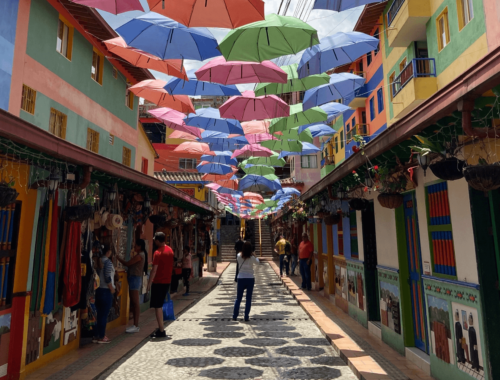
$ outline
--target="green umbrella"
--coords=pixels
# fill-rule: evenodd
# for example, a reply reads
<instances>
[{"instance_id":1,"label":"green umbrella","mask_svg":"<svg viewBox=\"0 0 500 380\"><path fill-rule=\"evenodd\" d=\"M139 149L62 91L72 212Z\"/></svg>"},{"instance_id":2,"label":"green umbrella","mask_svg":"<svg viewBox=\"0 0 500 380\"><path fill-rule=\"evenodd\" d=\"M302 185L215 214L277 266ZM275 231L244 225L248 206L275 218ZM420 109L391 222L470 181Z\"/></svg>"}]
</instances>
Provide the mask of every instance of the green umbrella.
<instances>
[{"instance_id":1,"label":"green umbrella","mask_svg":"<svg viewBox=\"0 0 500 380\"><path fill-rule=\"evenodd\" d=\"M259 96L276 94L280 94L298 91L303 91L322 85L328 84L330 80L330 76L325 73L313 75L300 79L299 80L297 70L299 64L293 64L291 65L281 66L281 69L285 71L288 75L287 83L259 83L255 88L255 95Z\"/></svg>"},{"instance_id":2,"label":"green umbrella","mask_svg":"<svg viewBox=\"0 0 500 380\"><path fill-rule=\"evenodd\" d=\"M302 144L300 141L294 140L269 140L267 141L261 142L261 145L270 149L278 151L297 152L301 152L302 150Z\"/></svg>"},{"instance_id":3,"label":"green umbrella","mask_svg":"<svg viewBox=\"0 0 500 380\"><path fill-rule=\"evenodd\" d=\"M282 135L276 135L277 138L281 140L296 140L302 142L314 143L313 142L313 137L311 133L308 129L305 129L302 133L298 134L299 127L289 129L282 132Z\"/></svg>"},{"instance_id":4,"label":"green umbrella","mask_svg":"<svg viewBox=\"0 0 500 380\"><path fill-rule=\"evenodd\" d=\"M292 105L290 107L290 117L278 118L272 119L270 125L270 133L274 133L280 131L284 131L288 129L305 125L310 124L326 121L328 117L327 113L320 107L314 107L307 110L303 112L303 103Z\"/></svg>"},{"instance_id":5,"label":"green umbrella","mask_svg":"<svg viewBox=\"0 0 500 380\"><path fill-rule=\"evenodd\" d=\"M225 37L219 45L219 49L227 61L239 61L260 62L291 54L296 54L300 51L313 46L319 44L318 34L316 30L306 23L294 17L286 16L279 16L275 14L271 14L266 16L265 20L248 24L230 31Z\"/></svg>"},{"instance_id":6,"label":"green umbrella","mask_svg":"<svg viewBox=\"0 0 500 380\"><path fill-rule=\"evenodd\" d=\"M269 157L252 157L242 162L241 167L245 167L246 164L261 165L265 165L277 167L282 167L284 166L286 162L283 158L279 159L279 154L273 151L273 155Z\"/></svg>"},{"instance_id":7,"label":"green umbrella","mask_svg":"<svg viewBox=\"0 0 500 380\"><path fill-rule=\"evenodd\" d=\"M243 167L242 170L247 174L254 174L264 176L264 175L273 174L275 173L275 169L273 167L265 165L255 165L247 168Z\"/></svg>"},{"instance_id":8,"label":"green umbrella","mask_svg":"<svg viewBox=\"0 0 500 380\"><path fill-rule=\"evenodd\" d=\"M260 210L264 210L264 209L269 207L273 207L277 206L278 202L279 201L274 201L270 199L264 199L264 202L256 206L255 205L255 209Z\"/></svg>"}]
</instances>

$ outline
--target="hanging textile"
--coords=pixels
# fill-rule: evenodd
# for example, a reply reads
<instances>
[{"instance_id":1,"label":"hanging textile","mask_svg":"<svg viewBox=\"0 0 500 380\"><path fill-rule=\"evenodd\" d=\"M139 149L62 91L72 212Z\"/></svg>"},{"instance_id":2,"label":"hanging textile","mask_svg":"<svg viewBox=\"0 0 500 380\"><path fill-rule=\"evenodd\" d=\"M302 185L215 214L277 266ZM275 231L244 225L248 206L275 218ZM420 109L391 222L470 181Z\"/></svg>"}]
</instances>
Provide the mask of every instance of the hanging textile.
<instances>
[{"instance_id":1,"label":"hanging textile","mask_svg":"<svg viewBox=\"0 0 500 380\"><path fill-rule=\"evenodd\" d=\"M53 311L56 305L56 280L57 260L59 216L58 196L59 192L56 190L52 207L52 213L50 237L49 253L47 263L47 279L45 285L45 293L42 305L42 315L48 315Z\"/></svg>"},{"instance_id":2,"label":"hanging textile","mask_svg":"<svg viewBox=\"0 0 500 380\"><path fill-rule=\"evenodd\" d=\"M63 281L64 285L63 296L63 305L66 307L72 307L79 303L81 288L81 222L70 222L68 225L68 230L65 247L64 258L64 266Z\"/></svg>"},{"instance_id":3,"label":"hanging textile","mask_svg":"<svg viewBox=\"0 0 500 380\"><path fill-rule=\"evenodd\" d=\"M42 270L41 279L42 277L41 287L41 291L40 304L38 310L43 313L43 309L45 302L49 264L50 248L50 239L52 227L53 200L50 198L48 207L49 211L48 220L46 224L47 226L46 238L42 253L43 261L43 265L41 265Z\"/></svg>"}]
</instances>

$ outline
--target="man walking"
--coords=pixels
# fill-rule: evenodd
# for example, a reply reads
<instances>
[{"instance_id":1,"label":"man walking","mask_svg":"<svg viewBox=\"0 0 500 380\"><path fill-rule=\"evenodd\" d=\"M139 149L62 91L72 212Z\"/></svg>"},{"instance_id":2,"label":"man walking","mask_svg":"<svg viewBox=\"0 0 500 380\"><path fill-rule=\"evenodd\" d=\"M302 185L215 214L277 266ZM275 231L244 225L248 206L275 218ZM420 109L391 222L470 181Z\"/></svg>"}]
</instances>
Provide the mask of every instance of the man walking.
<instances>
[{"instance_id":1,"label":"man walking","mask_svg":"<svg viewBox=\"0 0 500 380\"><path fill-rule=\"evenodd\" d=\"M287 243L289 246L289 243L285 240L283 235L280 235L280 240L276 243L275 248L275 252L279 254L280 264L280 276L284 277L283 276L283 267L285 267L286 271L285 270L287 277L289 274L289 267L288 258L286 254L286 249Z\"/></svg>"},{"instance_id":2,"label":"man walking","mask_svg":"<svg viewBox=\"0 0 500 380\"><path fill-rule=\"evenodd\" d=\"M153 261L153 268L151 272L147 288L147 292L151 289L150 307L155 309L156 318L158 323L158 328L151 336L154 338L164 338L166 335L163 324L163 305L170 288L174 261L174 254L171 248L165 244L165 234L161 232L157 232L154 237L154 243L157 248L154 254Z\"/></svg>"},{"instance_id":3,"label":"man walking","mask_svg":"<svg viewBox=\"0 0 500 380\"><path fill-rule=\"evenodd\" d=\"M302 241L299 246L300 273L302 277L302 284L301 288L304 290L311 290L312 287L311 282L311 267L314 249L314 247L307 234L308 233L304 233Z\"/></svg>"}]
</instances>

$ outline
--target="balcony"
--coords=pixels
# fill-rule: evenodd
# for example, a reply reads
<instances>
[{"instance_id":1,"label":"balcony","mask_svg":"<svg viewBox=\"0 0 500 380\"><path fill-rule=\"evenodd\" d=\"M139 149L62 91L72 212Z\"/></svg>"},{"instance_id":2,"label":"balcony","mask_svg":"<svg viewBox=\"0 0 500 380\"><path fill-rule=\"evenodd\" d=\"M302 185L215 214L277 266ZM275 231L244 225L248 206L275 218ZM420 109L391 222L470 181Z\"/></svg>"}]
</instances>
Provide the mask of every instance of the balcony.
<instances>
[{"instance_id":1,"label":"balcony","mask_svg":"<svg viewBox=\"0 0 500 380\"><path fill-rule=\"evenodd\" d=\"M438 90L437 84L435 60L432 58L419 58L411 60L394 81L391 86L392 100L395 117L402 117L415 108Z\"/></svg>"},{"instance_id":2,"label":"balcony","mask_svg":"<svg viewBox=\"0 0 500 380\"><path fill-rule=\"evenodd\" d=\"M352 140L355 135L365 136L369 136L370 134L369 124L356 124L353 128L348 131L347 130L346 137L347 143L348 143Z\"/></svg>"},{"instance_id":3,"label":"balcony","mask_svg":"<svg viewBox=\"0 0 500 380\"><path fill-rule=\"evenodd\" d=\"M426 31L426 25L432 15L431 13L430 0L394 0L387 14L387 21L388 27L387 32L388 42L390 47L406 47L415 41L423 41L427 40Z\"/></svg>"},{"instance_id":4,"label":"balcony","mask_svg":"<svg viewBox=\"0 0 500 380\"><path fill-rule=\"evenodd\" d=\"M329 165L335 165L335 156L333 155L329 156L327 156L321 160L321 168L322 168Z\"/></svg>"}]
</instances>

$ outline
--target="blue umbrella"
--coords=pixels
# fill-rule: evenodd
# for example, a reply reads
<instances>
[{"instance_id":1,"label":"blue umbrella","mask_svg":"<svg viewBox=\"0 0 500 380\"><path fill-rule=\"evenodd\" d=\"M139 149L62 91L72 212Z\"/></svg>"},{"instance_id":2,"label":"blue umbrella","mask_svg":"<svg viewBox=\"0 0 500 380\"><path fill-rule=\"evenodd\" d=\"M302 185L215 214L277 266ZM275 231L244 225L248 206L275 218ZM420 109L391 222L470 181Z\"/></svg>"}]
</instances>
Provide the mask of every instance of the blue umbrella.
<instances>
[{"instance_id":1,"label":"blue umbrella","mask_svg":"<svg viewBox=\"0 0 500 380\"><path fill-rule=\"evenodd\" d=\"M228 133L215 131L209 130L211 131L205 131L201 133L201 138L197 139L197 141L205 143L217 143L221 140L223 139L227 139L229 135Z\"/></svg>"},{"instance_id":2,"label":"blue umbrella","mask_svg":"<svg viewBox=\"0 0 500 380\"><path fill-rule=\"evenodd\" d=\"M338 74L334 74L330 76L330 81L328 84L322 85L306 91L303 100L303 108L304 110L340 99L344 98L354 93L355 91L363 86L365 82L365 78L349 73L342 73Z\"/></svg>"},{"instance_id":3,"label":"blue umbrella","mask_svg":"<svg viewBox=\"0 0 500 380\"><path fill-rule=\"evenodd\" d=\"M189 28L179 23L154 12L150 12L142 16L135 18L119 27L116 31L120 34L128 45L154 55L162 59L188 59L202 61L214 57L222 55L218 49L218 45L217 41L207 28Z\"/></svg>"},{"instance_id":4,"label":"blue umbrella","mask_svg":"<svg viewBox=\"0 0 500 380\"><path fill-rule=\"evenodd\" d=\"M320 74L336 67L353 62L362 56L378 48L379 43L379 39L360 32L340 32L330 36L326 37L321 40L319 44L305 50L301 58L297 71L300 78L316 74Z\"/></svg>"},{"instance_id":5,"label":"blue umbrella","mask_svg":"<svg viewBox=\"0 0 500 380\"><path fill-rule=\"evenodd\" d=\"M227 194L231 195L235 197L243 197L243 192L235 190L220 186L216 191L218 193L223 194ZM231 206L232 208L232 205Z\"/></svg>"},{"instance_id":6,"label":"blue umbrella","mask_svg":"<svg viewBox=\"0 0 500 380\"><path fill-rule=\"evenodd\" d=\"M313 10L314 9L330 10L340 12L350 9L368 4L381 2L386 0L316 0L313 6Z\"/></svg>"},{"instance_id":7,"label":"blue umbrella","mask_svg":"<svg viewBox=\"0 0 500 380\"><path fill-rule=\"evenodd\" d=\"M197 127L204 130L222 132L230 134L239 134L244 135L244 132L239 121L234 119L227 119L221 118L219 110L212 108L197 109L196 114L190 114L185 120L186 125ZM220 149L223 150L231 150L229 149Z\"/></svg>"},{"instance_id":8,"label":"blue umbrella","mask_svg":"<svg viewBox=\"0 0 500 380\"><path fill-rule=\"evenodd\" d=\"M291 187L286 187L288 188L283 188L282 190L278 190L276 194L279 195L279 194L290 195L295 195L300 196L301 194L301 192L300 191L296 189Z\"/></svg>"},{"instance_id":9,"label":"blue umbrella","mask_svg":"<svg viewBox=\"0 0 500 380\"><path fill-rule=\"evenodd\" d=\"M306 155L314 154L321 150L319 148L312 144L311 143L303 142L302 145L302 151L298 152L288 151L281 151L279 158L282 158L286 156L297 155L301 156Z\"/></svg>"},{"instance_id":10,"label":"blue umbrella","mask_svg":"<svg viewBox=\"0 0 500 380\"><path fill-rule=\"evenodd\" d=\"M313 137L318 137L326 135L331 135L336 133L336 130L324 124L319 123L321 124L308 125L299 127L298 131L300 135L303 131L303 130L308 129Z\"/></svg>"},{"instance_id":11,"label":"blue umbrella","mask_svg":"<svg viewBox=\"0 0 500 380\"><path fill-rule=\"evenodd\" d=\"M188 81L174 77L168 81L164 88L166 89L169 94L174 95L206 96L240 96L241 94L235 85L224 85L200 81L197 78L194 70L187 71Z\"/></svg>"},{"instance_id":12,"label":"blue umbrella","mask_svg":"<svg viewBox=\"0 0 500 380\"><path fill-rule=\"evenodd\" d=\"M292 196L288 194L285 194L280 191L279 190L276 194L271 197L271 200L288 200L292 199Z\"/></svg>"},{"instance_id":13,"label":"blue umbrella","mask_svg":"<svg viewBox=\"0 0 500 380\"><path fill-rule=\"evenodd\" d=\"M227 165L232 165L237 166L239 162L235 159L231 159L232 153L233 152L229 151L217 151L216 150L215 155L202 155L201 157L201 161L205 161L210 162L219 163Z\"/></svg>"},{"instance_id":14,"label":"blue umbrella","mask_svg":"<svg viewBox=\"0 0 500 380\"><path fill-rule=\"evenodd\" d=\"M256 192L265 191L263 192L281 190L281 185L277 179L272 181L262 176L250 174L243 177L239 182L239 190L243 191L243 190Z\"/></svg>"},{"instance_id":15,"label":"blue umbrella","mask_svg":"<svg viewBox=\"0 0 500 380\"><path fill-rule=\"evenodd\" d=\"M219 174L223 175L227 174L232 173L233 170L231 166L223 164L210 162L211 163L205 164L199 164L197 167L198 172L202 173Z\"/></svg>"},{"instance_id":16,"label":"blue umbrella","mask_svg":"<svg viewBox=\"0 0 500 380\"><path fill-rule=\"evenodd\" d=\"M336 118L341 115L345 112L351 109L351 108L340 103L332 102L333 103L329 103L321 105L320 108L327 113L327 118L326 123L330 123Z\"/></svg>"}]
</instances>

